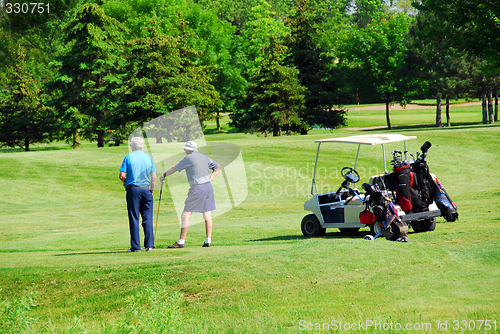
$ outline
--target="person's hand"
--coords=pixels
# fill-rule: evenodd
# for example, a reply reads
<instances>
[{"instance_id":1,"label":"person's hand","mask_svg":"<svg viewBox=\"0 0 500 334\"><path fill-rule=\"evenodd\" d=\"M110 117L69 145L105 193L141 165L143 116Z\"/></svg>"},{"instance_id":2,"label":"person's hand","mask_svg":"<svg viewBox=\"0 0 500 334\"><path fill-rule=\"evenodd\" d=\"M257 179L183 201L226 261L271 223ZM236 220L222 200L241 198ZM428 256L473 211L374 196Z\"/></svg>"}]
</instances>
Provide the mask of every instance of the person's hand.
<instances>
[{"instance_id":1,"label":"person's hand","mask_svg":"<svg viewBox=\"0 0 500 334\"><path fill-rule=\"evenodd\" d=\"M159 179L161 183L164 183L164 178L165 180L164 174L162 174Z\"/></svg>"}]
</instances>

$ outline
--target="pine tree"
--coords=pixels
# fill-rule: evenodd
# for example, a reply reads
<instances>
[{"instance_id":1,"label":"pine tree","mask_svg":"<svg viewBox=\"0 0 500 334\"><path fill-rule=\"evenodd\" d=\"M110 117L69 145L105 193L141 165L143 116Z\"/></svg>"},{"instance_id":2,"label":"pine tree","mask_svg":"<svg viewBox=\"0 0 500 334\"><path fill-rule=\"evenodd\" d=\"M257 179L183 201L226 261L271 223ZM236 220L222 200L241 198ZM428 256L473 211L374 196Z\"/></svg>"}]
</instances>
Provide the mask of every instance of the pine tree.
<instances>
[{"instance_id":1,"label":"pine tree","mask_svg":"<svg viewBox=\"0 0 500 334\"><path fill-rule=\"evenodd\" d=\"M242 131L249 132L258 131L266 134L271 131L274 136L279 136L286 132L303 130L306 125L300 118L300 113L304 107L304 93L306 88L300 85L298 78L298 70L292 67L282 65L289 49L279 41L277 37L272 36L267 48L263 50L263 56L256 75L251 81L247 90L247 95L241 109L233 117L233 124Z\"/></svg>"},{"instance_id":2,"label":"pine tree","mask_svg":"<svg viewBox=\"0 0 500 334\"><path fill-rule=\"evenodd\" d=\"M334 61L328 51L322 47L315 39L318 20L315 16L314 10L309 4L309 0L299 0L296 6L296 10L289 18L287 24L291 29L291 33L287 43L290 50L290 55L287 60L288 64L292 65L298 69L299 73L298 77L300 84L307 88L305 96L305 107L300 114L302 121L310 126L318 125L330 128L335 128L341 125L345 125L345 110L334 108L340 101L340 96L343 85L340 80L337 80L335 73L332 68ZM305 127L303 133L306 134L308 127Z\"/></svg>"},{"instance_id":3,"label":"pine tree","mask_svg":"<svg viewBox=\"0 0 500 334\"><path fill-rule=\"evenodd\" d=\"M58 76L50 85L50 89L59 91L59 96L53 101L63 123L63 133L66 138L72 138L74 148L78 147L80 132L85 138L93 139L97 136L98 147L104 147L104 135L106 130L105 121L109 114L110 110L114 109L116 103L111 92L115 85L120 84L120 80L116 73L123 63L121 53L123 41L121 32L126 29L116 20L107 16L102 8L95 4L87 3L77 10L72 19L64 28L68 49L52 63L58 68Z\"/></svg>"},{"instance_id":4,"label":"pine tree","mask_svg":"<svg viewBox=\"0 0 500 334\"><path fill-rule=\"evenodd\" d=\"M188 35L185 21L179 16L179 29L168 35L161 32L160 23L156 15L150 20L150 24L143 32L144 36L133 40L128 43L128 48L130 52L125 70L122 86L114 92L121 99L121 107L112 117L115 128L131 122L142 124L172 111L195 105L201 120L205 120L210 110L221 104L220 96L211 83L207 67L198 65L191 59L199 56L199 52L189 47L185 40ZM173 130L157 128L157 141L161 141L162 135Z\"/></svg>"}]
</instances>

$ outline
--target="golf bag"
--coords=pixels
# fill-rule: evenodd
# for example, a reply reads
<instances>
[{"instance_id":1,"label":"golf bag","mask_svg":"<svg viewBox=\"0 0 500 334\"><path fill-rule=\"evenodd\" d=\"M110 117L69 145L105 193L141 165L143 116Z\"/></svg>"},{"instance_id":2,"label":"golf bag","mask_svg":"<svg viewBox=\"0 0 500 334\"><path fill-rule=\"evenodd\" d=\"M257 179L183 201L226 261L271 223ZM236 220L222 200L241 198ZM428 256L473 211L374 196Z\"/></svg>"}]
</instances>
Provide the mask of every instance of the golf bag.
<instances>
[{"instance_id":1,"label":"golf bag","mask_svg":"<svg viewBox=\"0 0 500 334\"><path fill-rule=\"evenodd\" d=\"M382 229L382 233L387 240L404 242L408 241L407 235L409 228L407 224L401 220L391 200L387 197L383 195L378 186L370 186L368 183L363 184L363 188L370 196L369 201L365 202L367 206L372 206L372 210L375 217L375 221L374 224L378 224Z\"/></svg>"},{"instance_id":2,"label":"golf bag","mask_svg":"<svg viewBox=\"0 0 500 334\"><path fill-rule=\"evenodd\" d=\"M429 174L436 188L434 196L434 200L436 204L440 210L442 215L448 222L452 222L458 220L458 213L456 205L453 202L446 191L441 183L434 174Z\"/></svg>"},{"instance_id":3,"label":"golf bag","mask_svg":"<svg viewBox=\"0 0 500 334\"><path fill-rule=\"evenodd\" d=\"M401 152L397 151L393 151L393 157L394 171L391 176L395 180L396 196L396 200L405 213L413 213L427 211L430 204L435 203L441 211L443 217L450 222L457 220L458 216L457 208L435 175L430 174L426 158L427 150L433 145L427 141L421 147L422 154L417 154L417 158L409 167L406 161L402 161Z\"/></svg>"},{"instance_id":4,"label":"golf bag","mask_svg":"<svg viewBox=\"0 0 500 334\"><path fill-rule=\"evenodd\" d=\"M429 168L426 160L425 160L427 151L431 144L430 142L426 142L422 147L422 155L411 166L412 171L415 176L415 187L419 194L420 201L418 210L414 210L414 212L418 212L427 210L428 206L434 201L433 197L434 197L435 188L433 183L430 177Z\"/></svg>"},{"instance_id":5,"label":"golf bag","mask_svg":"<svg viewBox=\"0 0 500 334\"><path fill-rule=\"evenodd\" d=\"M394 167L393 178L395 180L396 196L397 202L405 213L422 211L422 198L421 194L418 190L417 184L417 178L415 174L408 165L402 165L397 167Z\"/></svg>"}]
</instances>

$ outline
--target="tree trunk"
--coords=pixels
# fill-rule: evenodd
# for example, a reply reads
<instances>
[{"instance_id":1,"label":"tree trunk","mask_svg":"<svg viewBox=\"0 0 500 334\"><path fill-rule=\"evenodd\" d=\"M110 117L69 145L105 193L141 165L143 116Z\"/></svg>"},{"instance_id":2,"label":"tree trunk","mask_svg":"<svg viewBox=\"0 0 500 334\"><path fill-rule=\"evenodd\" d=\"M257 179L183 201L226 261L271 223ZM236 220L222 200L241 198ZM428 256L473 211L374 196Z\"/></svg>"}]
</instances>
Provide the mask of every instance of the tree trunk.
<instances>
[{"instance_id":1,"label":"tree trunk","mask_svg":"<svg viewBox=\"0 0 500 334\"><path fill-rule=\"evenodd\" d=\"M482 97L482 108L483 120L483 124L487 124L488 122L487 104L486 99L486 92L483 92Z\"/></svg>"},{"instance_id":2,"label":"tree trunk","mask_svg":"<svg viewBox=\"0 0 500 334\"><path fill-rule=\"evenodd\" d=\"M166 131L167 131L166 134L166 138L168 143L172 143L174 138L174 136L172 131L169 126Z\"/></svg>"},{"instance_id":3,"label":"tree trunk","mask_svg":"<svg viewBox=\"0 0 500 334\"><path fill-rule=\"evenodd\" d=\"M103 113L99 112L96 117L97 133L98 138L97 139L98 143L97 144L98 147L104 147L104 138L105 134L103 129L102 131L102 114Z\"/></svg>"},{"instance_id":4,"label":"tree trunk","mask_svg":"<svg viewBox=\"0 0 500 334\"><path fill-rule=\"evenodd\" d=\"M386 101L386 116L387 126L389 130L392 130L392 126L391 126L389 110L390 103L387 99Z\"/></svg>"},{"instance_id":5,"label":"tree trunk","mask_svg":"<svg viewBox=\"0 0 500 334\"><path fill-rule=\"evenodd\" d=\"M488 97L487 95L488 101L488 114L489 124L493 124L494 122L494 114L492 96L492 89L490 88L488 92Z\"/></svg>"},{"instance_id":6,"label":"tree trunk","mask_svg":"<svg viewBox=\"0 0 500 334\"><path fill-rule=\"evenodd\" d=\"M162 143L162 136L161 134L162 133L156 135L156 143Z\"/></svg>"},{"instance_id":7,"label":"tree trunk","mask_svg":"<svg viewBox=\"0 0 500 334\"><path fill-rule=\"evenodd\" d=\"M446 115L447 123L447 127L450 127L451 126L450 113L450 108L449 97L446 97Z\"/></svg>"},{"instance_id":8,"label":"tree trunk","mask_svg":"<svg viewBox=\"0 0 500 334\"><path fill-rule=\"evenodd\" d=\"M220 121L219 117L220 119L220 113L218 109L217 111L216 118L217 132L220 132L221 130Z\"/></svg>"},{"instance_id":9,"label":"tree trunk","mask_svg":"<svg viewBox=\"0 0 500 334\"><path fill-rule=\"evenodd\" d=\"M80 147L80 142L78 130L75 130L74 134L73 135L73 141L72 145L73 149L79 149Z\"/></svg>"},{"instance_id":10,"label":"tree trunk","mask_svg":"<svg viewBox=\"0 0 500 334\"><path fill-rule=\"evenodd\" d=\"M278 124L274 124L273 131L273 136L280 136L281 134L281 130Z\"/></svg>"},{"instance_id":11,"label":"tree trunk","mask_svg":"<svg viewBox=\"0 0 500 334\"><path fill-rule=\"evenodd\" d=\"M437 101L436 118L436 127L441 127L442 123L441 118L442 118L441 105L441 97L440 93L438 93L436 99L437 97Z\"/></svg>"},{"instance_id":12,"label":"tree trunk","mask_svg":"<svg viewBox=\"0 0 500 334\"><path fill-rule=\"evenodd\" d=\"M497 122L498 120L498 90L495 95L495 110L494 121Z\"/></svg>"},{"instance_id":13,"label":"tree trunk","mask_svg":"<svg viewBox=\"0 0 500 334\"><path fill-rule=\"evenodd\" d=\"M99 130L97 131L98 137L98 147L104 147L104 132L103 130Z\"/></svg>"},{"instance_id":14,"label":"tree trunk","mask_svg":"<svg viewBox=\"0 0 500 334\"><path fill-rule=\"evenodd\" d=\"M30 143L29 138L25 137L24 140L24 149L25 151L29 151L30 150L29 145Z\"/></svg>"}]
</instances>

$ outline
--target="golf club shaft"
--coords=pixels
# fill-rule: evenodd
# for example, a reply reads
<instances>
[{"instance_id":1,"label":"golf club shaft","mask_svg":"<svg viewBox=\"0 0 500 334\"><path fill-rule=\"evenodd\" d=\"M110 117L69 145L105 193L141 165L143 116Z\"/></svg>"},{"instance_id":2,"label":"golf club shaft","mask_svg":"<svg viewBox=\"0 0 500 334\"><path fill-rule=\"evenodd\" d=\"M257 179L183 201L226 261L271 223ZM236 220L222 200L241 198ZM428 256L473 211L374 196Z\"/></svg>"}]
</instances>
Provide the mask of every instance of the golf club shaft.
<instances>
[{"instance_id":1,"label":"golf club shaft","mask_svg":"<svg viewBox=\"0 0 500 334\"><path fill-rule=\"evenodd\" d=\"M156 225L155 223L154 237L156 240L156 232L158 223L159 215L160 206L162 193L163 183L164 182L161 182L161 186L160 191L159 201L157 214Z\"/></svg>"}]
</instances>

